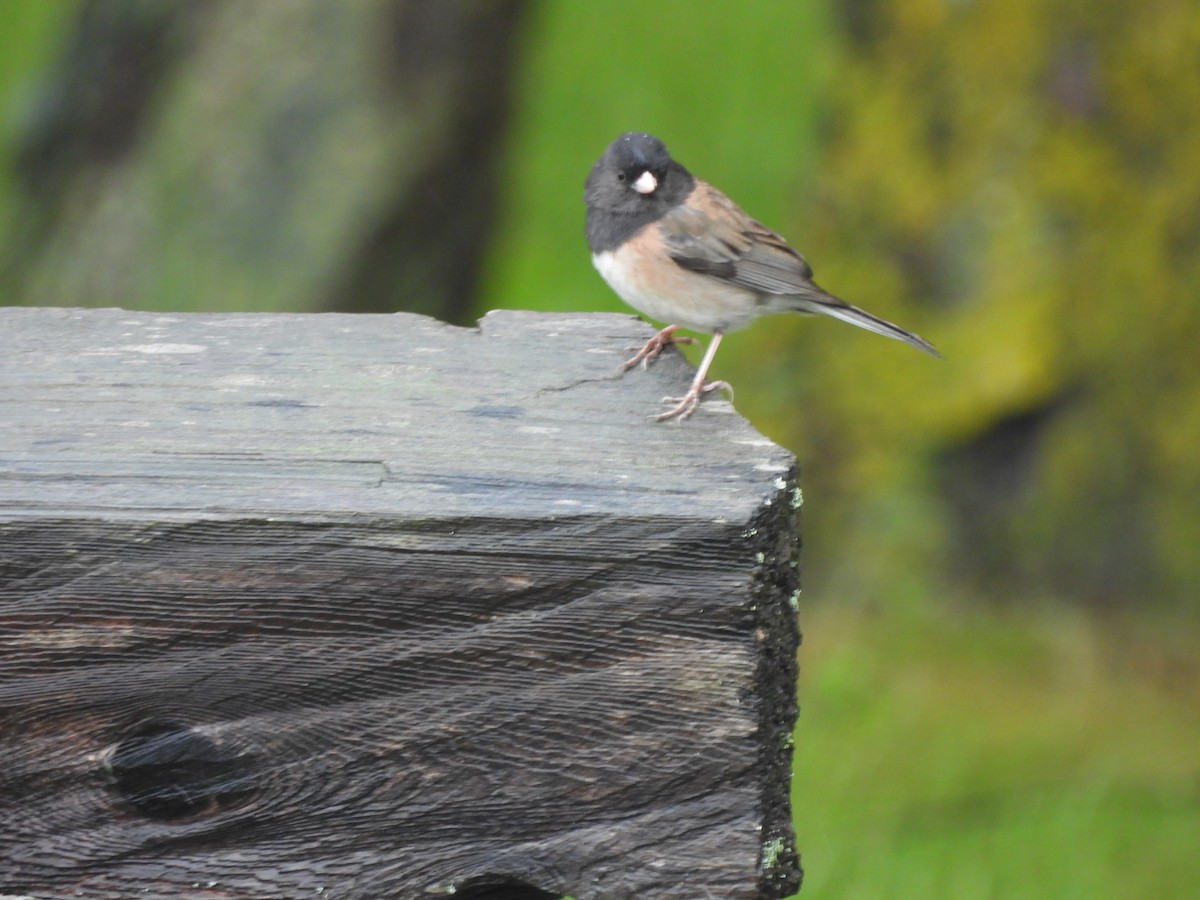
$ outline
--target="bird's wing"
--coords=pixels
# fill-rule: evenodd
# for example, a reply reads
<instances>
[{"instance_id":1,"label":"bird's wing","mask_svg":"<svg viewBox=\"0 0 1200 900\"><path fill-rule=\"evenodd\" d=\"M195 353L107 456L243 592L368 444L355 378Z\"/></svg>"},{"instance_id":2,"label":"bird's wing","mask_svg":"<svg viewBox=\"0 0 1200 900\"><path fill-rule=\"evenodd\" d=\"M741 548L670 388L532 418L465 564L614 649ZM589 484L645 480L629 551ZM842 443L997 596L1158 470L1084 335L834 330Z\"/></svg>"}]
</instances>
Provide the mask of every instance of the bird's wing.
<instances>
[{"instance_id":1,"label":"bird's wing","mask_svg":"<svg viewBox=\"0 0 1200 900\"><path fill-rule=\"evenodd\" d=\"M686 202L674 208L659 220L658 227L672 259L681 267L757 293L759 302L775 311L787 309L802 313L827 315L879 334L899 340L934 356L940 356L937 350L923 338L830 295L814 283L810 266L783 238L750 217L723 194L704 182L699 181Z\"/></svg>"},{"instance_id":2,"label":"bird's wing","mask_svg":"<svg viewBox=\"0 0 1200 900\"><path fill-rule=\"evenodd\" d=\"M660 220L658 226L671 257L682 268L721 279L735 285L766 294L794 295L825 294L812 283L812 270L802 256L792 249L783 238L749 216L724 195L706 183L698 181L695 189L686 203L675 208Z\"/></svg>"}]
</instances>

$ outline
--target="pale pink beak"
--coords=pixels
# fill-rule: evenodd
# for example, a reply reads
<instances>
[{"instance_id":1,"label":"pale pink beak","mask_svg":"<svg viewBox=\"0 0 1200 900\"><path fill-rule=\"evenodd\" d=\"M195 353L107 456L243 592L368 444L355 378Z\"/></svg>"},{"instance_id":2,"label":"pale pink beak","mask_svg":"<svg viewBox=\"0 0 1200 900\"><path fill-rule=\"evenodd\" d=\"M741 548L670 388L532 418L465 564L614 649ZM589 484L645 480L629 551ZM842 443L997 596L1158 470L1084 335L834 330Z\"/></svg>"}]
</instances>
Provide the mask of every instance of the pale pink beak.
<instances>
[{"instance_id":1,"label":"pale pink beak","mask_svg":"<svg viewBox=\"0 0 1200 900\"><path fill-rule=\"evenodd\" d=\"M638 179L632 185L633 189L640 194L647 195L654 192L658 185L658 181L651 172L647 170L640 175Z\"/></svg>"}]
</instances>

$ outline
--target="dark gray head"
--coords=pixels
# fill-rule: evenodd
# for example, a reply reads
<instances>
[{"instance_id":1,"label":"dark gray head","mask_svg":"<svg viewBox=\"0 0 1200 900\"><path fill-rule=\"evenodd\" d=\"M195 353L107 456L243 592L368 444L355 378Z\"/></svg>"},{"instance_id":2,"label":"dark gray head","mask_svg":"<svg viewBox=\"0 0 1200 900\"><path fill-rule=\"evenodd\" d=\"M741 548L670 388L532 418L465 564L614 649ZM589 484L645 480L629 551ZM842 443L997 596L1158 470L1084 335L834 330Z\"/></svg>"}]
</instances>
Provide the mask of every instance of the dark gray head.
<instances>
[{"instance_id":1,"label":"dark gray head","mask_svg":"<svg viewBox=\"0 0 1200 900\"><path fill-rule=\"evenodd\" d=\"M586 234L592 254L614 249L642 228L659 219L683 201L693 189L696 180L680 164L674 161L661 141L647 133L629 132L614 140L593 167L585 183L584 200L587 207Z\"/></svg>"}]
</instances>

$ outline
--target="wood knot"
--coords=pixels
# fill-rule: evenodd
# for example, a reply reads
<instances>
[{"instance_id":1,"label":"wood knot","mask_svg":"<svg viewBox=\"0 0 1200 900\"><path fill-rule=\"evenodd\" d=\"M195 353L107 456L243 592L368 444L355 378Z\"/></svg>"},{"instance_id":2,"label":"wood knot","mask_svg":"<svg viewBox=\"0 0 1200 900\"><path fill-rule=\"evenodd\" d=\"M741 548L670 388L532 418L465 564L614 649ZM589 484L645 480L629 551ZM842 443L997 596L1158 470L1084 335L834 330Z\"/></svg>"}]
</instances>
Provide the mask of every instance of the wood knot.
<instances>
[{"instance_id":1,"label":"wood knot","mask_svg":"<svg viewBox=\"0 0 1200 900\"><path fill-rule=\"evenodd\" d=\"M117 743L105 760L104 766L109 786L124 803L148 818L163 821L173 821L211 814L243 804L255 794L257 777L254 755L245 747L214 739L197 728L170 721L154 720L141 723Z\"/></svg>"}]
</instances>

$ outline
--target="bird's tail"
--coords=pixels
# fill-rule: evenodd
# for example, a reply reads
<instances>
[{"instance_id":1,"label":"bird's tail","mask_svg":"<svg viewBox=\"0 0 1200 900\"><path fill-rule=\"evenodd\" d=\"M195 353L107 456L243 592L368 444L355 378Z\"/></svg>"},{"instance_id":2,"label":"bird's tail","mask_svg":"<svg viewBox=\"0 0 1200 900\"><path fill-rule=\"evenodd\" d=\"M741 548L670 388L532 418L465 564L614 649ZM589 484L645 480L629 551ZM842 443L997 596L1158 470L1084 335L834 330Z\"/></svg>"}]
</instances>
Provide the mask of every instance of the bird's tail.
<instances>
[{"instance_id":1,"label":"bird's tail","mask_svg":"<svg viewBox=\"0 0 1200 900\"><path fill-rule=\"evenodd\" d=\"M890 338L898 340L938 358L943 357L932 344L917 335L828 294L823 293L818 296L804 296L794 298L794 307L798 312L826 315Z\"/></svg>"}]
</instances>

